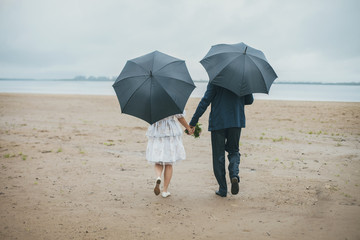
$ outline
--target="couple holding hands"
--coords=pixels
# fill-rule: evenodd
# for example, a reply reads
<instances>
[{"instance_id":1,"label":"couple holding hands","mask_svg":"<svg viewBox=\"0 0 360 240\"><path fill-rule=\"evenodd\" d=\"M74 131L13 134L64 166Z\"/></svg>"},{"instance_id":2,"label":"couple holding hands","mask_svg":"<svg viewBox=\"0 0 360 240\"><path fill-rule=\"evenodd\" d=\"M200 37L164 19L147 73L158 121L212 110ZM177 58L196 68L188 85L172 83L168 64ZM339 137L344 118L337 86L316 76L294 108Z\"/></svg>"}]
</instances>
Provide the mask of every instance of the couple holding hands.
<instances>
[{"instance_id":1,"label":"couple holding hands","mask_svg":"<svg viewBox=\"0 0 360 240\"><path fill-rule=\"evenodd\" d=\"M185 150L182 141L182 129L179 123L187 130L187 134L191 135L194 133L196 124L211 103L211 109L208 129L211 133L213 169L219 188L215 193L221 197L226 197L228 192L227 188L225 164L225 153L226 151L229 162L228 168L231 185L231 194L236 195L239 191L239 170L240 158L239 145L241 129L245 127L245 114L244 110L245 106L253 103L254 99L252 94L246 95L240 97L231 91L222 87L209 83L207 89L198 106L189 124L185 121L184 114L179 114L168 117L150 125L146 134L148 138L148 143L146 153L146 157L147 161L154 164L156 179L154 193L165 198L171 195L168 189L173 173L173 164L186 158ZM160 188L162 180L162 174L164 181L162 192Z\"/></svg>"}]
</instances>

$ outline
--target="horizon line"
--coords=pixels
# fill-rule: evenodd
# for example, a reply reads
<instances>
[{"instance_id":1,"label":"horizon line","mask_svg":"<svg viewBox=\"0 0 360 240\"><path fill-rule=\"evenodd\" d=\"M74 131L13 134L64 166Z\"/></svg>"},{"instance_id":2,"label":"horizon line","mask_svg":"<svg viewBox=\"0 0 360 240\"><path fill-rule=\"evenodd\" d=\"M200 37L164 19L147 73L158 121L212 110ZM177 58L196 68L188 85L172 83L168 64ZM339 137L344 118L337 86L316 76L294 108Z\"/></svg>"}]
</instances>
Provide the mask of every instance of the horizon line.
<instances>
[{"instance_id":1,"label":"horizon line","mask_svg":"<svg viewBox=\"0 0 360 240\"><path fill-rule=\"evenodd\" d=\"M64 78L3 78L5 77L0 78L0 81L10 80L11 81L112 81L116 80L116 77L111 78L102 76L98 77L94 77L92 76L88 77L80 76L82 77ZM274 81L273 84L303 84L324 85L360 85L360 81L358 82L331 82L311 81ZM196 79L198 80L192 80L195 82L208 82L208 80Z\"/></svg>"}]
</instances>

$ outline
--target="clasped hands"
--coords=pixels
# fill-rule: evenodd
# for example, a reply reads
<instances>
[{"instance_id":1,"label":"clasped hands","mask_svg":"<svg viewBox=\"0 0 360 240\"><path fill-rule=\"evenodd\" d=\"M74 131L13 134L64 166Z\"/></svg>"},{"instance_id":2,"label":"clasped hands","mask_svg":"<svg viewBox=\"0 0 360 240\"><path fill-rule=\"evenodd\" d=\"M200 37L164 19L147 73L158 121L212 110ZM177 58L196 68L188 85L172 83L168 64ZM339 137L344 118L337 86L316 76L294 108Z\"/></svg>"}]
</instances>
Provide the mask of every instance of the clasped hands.
<instances>
[{"instance_id":1,"label":"clasped hands","mask_svg":"<svg viewBox=\"0 0 360 240\"><path fill-rule=\"evenodd\" d=\"M187 133L186 131L187 135L193 135L195 130L195 126L189 126L189 128L187 128Z\"/></svg>"}]
</instances>

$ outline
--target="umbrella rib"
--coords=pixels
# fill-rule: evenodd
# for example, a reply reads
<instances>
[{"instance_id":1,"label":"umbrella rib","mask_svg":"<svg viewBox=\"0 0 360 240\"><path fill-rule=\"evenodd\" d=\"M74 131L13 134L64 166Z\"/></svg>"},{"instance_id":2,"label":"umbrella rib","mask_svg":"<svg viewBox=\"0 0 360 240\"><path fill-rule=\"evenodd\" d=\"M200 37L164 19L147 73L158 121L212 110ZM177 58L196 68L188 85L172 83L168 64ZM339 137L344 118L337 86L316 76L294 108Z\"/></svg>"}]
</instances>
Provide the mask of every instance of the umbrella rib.
<instances>
[{"instance_id":1,"label":"umbrella rib","mask_svg":"<svg viewBox=\"0 0 360 240\"><path fill-rule=\"evenodd\" d=\"M267 63L270 64L268 62L263 59L253 55L249 54L246 55L248 55L262 61Z\"/></svg>"},{"instance_id":2,"label":"umbrella rib","mask_svg":"<svg viewBox=\"0 0 360 240\"><path fill-rule=\"evenodd\" d=\"M212 55L208 56L205 56L200 62L205 59L208 58L216 56L222 54L234 53L238 53L242 55L245 53L238 51L240 52L236 51L224 51L222 52L216 53ZM254 57L263 61L265 61L265 60L251 54L252 53L246 52L245 56L246 55L248 55Z\"/></svg>"},{"instance_id":3,"label":"umbrella rib","mask_svg":"<svg viewBox=\"0 0 360 240\"><path fill-rule=\"evenodd\" d=\"M243 52L238 51L240 52L235 51L237 52L231 51L224 51L222 52L216 53L212 55L208 56L205 56L200 62L206 58L213 57L221 54L236 53L243 54Z\"/></svg>"},{"instance_id":4,"label":"umbrella rib","mask_svg":"<svg viewBox=\"0 0 360 240\"><path fill-rule=\"evenodd\" d=\"M254 56L251 55L251 57L247 58L251 60L251 62L253 62L257 67L257 69L260 73L260 75L266 87L267 88L268 88L267 84L263 76L263 75L259 69L260 69L258 65L250 58ZM258 59L260 59L259 57ZM268 93L268 90L267 91Z\"/></svg>"},{"instance_id":5,"label":"umbrella rib","mask_svg":"<svg viewBox=\"0 0 360 240\"><path fill-rule=\"evenodd\" d=\"M113 86L116 86L116 84L124 80L125 80L129 79L143 76L147 76L147 74L143 75L140 75L132 76L124 78L119 81L114 83Z\"/></svg>"},{"instance_id":6,"label":"umbrella rib","mask_svg":"<svg viewBox=\"0 0 360 240\"><path fill-rule=\"evenodd\" d=\"M146 73L150 72L149 71L149 69L144 68L144 67L137 63L131 60L128 60L138 66L144 70L145 70Z\"/></svg>"},{"instance_id":7,"label":"umbrella rib","mask_svg":"<svg viewBox=\"0 0 360 240\"><path fill-rule=\"evenodd\" d=\"M165 76L166 78L180 81L186 84L196 87L196 86L192 84L181 79L176 78L172 77ZM164 88L159 81L157 82Z\"/></svg>"},{"instance_id":8,"label":"umbrella rib","mask_svg":"<svg viewBox=\"0 0 360 240\"><path fill-rule=\"evenodd\" d=\"M228 65L240 57L243 56L242 54L238 56L237 56L228 63L226 65L225 64L223 68L214 75L215 77L219 75L218 74L222 72Z\"/></svg>"},{"instance_id":9,"label":"umbrella rib","mask_svg":"<svg viewBox=\"0 0 360 240\"><path fill-rule=\"evenodd\" d=\"M186 62L183 60L175 60L177 61L173 61L166 64L159 69L158 68L157 72L161 70L167 66L175 62Z\"/></svg>"},{"instance_id":10,"label":"umbrella rib","mask_svg":"<svg viewBox=\"0 0 360 240\"><path fill-rule=\"evenodd\" d=\"M134 95L141 87L141 86L145 84L149 78L149 76L136 90L132 93L128 100L123 109L124 109L123 112L125 112L127 106L131 99Z\"/></svg>"},{"instance_id":11,"label":"umbrella rib","mask_svg":"<svg viewBox=\"0 0 360 240\"><path fill-rule=\"evenodd\" d=\"M172 99L172 98L168 93L163 86L160 81L159 81L155 78L154 78L164 91L167 95L168 96ZM172 79L178 80L179 79L171 78ZM180 108L179 110L181 110ZM151 104L150 105L151 107Z\"/></svg>"}]
</instances>

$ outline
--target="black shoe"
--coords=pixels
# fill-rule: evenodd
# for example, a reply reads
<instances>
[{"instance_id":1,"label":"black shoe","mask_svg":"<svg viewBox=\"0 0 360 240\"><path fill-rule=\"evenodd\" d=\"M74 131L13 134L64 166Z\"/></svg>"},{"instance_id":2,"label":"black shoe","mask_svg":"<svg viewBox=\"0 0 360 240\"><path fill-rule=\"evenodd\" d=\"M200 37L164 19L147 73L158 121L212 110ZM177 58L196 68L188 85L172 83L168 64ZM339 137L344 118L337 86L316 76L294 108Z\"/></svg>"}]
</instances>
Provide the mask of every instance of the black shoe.
<instances>
[{"instance_id":1,"label":"black shoe","mask_svg":"<svg viewBox=\"0 0 360 240\"><path fill-rule=\"evenodd\" d=\"M239 190L239 184L238 179L237 177L233 177L231 180L231 193L234 195L238 194Z\"/></svg>"},{"instance_id":2,"label":"black shoe","mask_svg":"<svg viewBox=\"0 0 360 240\"><path fill-rule=\"evenodd\" d=\"M221 197L226 197L226 194L222 194L218 191L214 192L217 193L215 194Z\"/></svg>"},{"instance_id":3,"label":"black shoe","mask_svg":"<svg viewBox=\"0 0 360 240\"><path fill-rule=\"evenodd\" d=\"M160 193L160 189L161 179L159 176L156 180L156 185L155 183L154 191L155 195L159 195Z\"/></svg>"}]
</instances>

